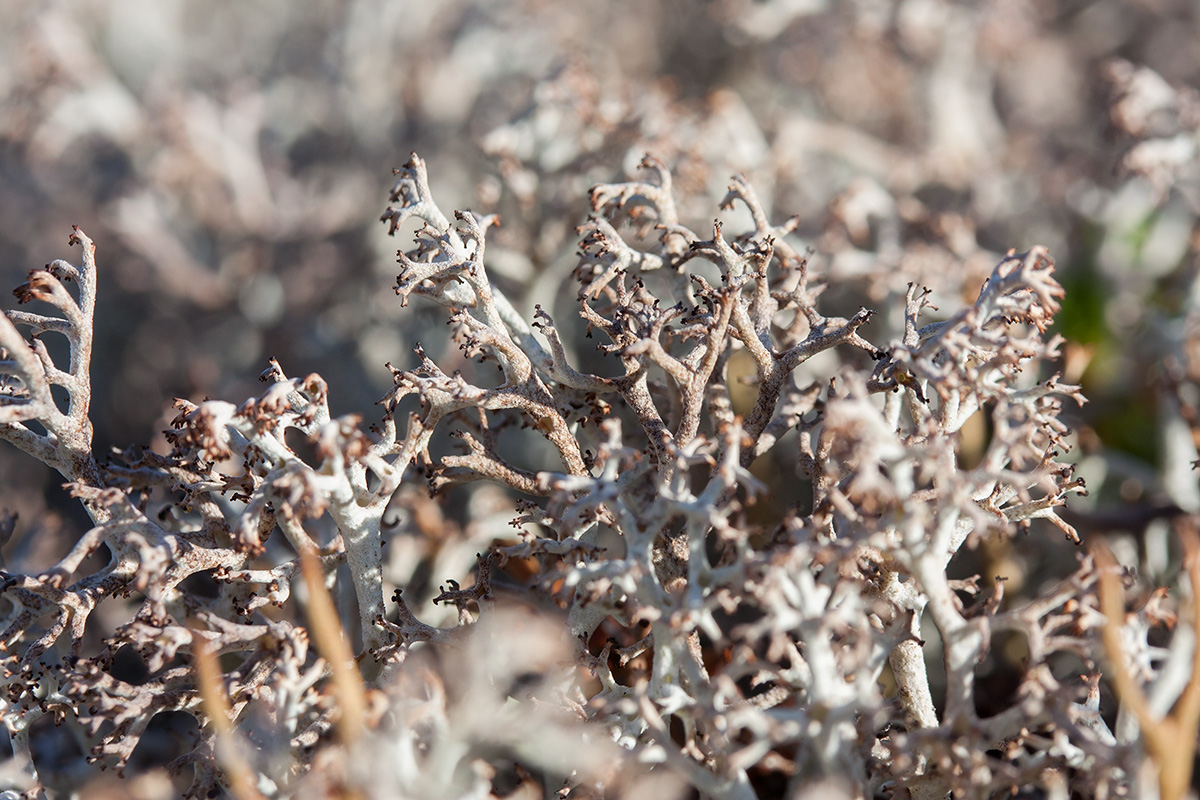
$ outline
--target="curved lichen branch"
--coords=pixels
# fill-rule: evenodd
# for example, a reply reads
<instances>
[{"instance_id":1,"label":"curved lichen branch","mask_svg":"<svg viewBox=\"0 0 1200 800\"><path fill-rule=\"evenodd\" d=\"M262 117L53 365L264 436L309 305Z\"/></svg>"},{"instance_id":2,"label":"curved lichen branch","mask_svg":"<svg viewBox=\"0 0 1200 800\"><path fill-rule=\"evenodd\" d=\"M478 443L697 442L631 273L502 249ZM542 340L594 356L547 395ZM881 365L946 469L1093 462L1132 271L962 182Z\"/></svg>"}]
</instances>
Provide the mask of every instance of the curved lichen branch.
<instances>
[{"instance_id":1,"label":"curved lichen branch","mask_svg":"<svg viewBox=\"0 0 1200 800\"><path fill-rule=\"evenodd\" d=\"M388 223L390 235L394 235L397 229L409 218L418 217L439 231L446 231L449 227L449 221L434 202L429 186L425 161L414 152L402 167L393 171L398 178L389 195L391 203L400 203L399 207L389 206L381 215L380 220Z\"/></svg>"},{"instance_id":2,"label":"curved lichen branch","mask_svg":"<svg viewBox=\"0 0 1200 800\"><path fill-rule=\"evenodd\" d=\"M637 227L639 238L644 238L655 225L668 228L678 225L679 220L672 189L672 176L663 161L647 153L638 165L649 174L653 180L597 185L590 190L589 197L592 209L614 219L621 213Z\"/></svg>"},{"instance_id":3,"label":"curved lichen branch","mask_svg":"<svg viewBox=\"0 0 1200 800\"><path fill-rule=\"evenodd\" d=\"M27 282L13 291L19 302L40 301L53 307L58 316L12 311L0 316L0 349L4 350L0 366L0 436L60 472L65 478L97 487L104 485L91 450L92 428L88 414L91 396L90 373L96 288L95 245L77 226L69 238L69 244L82 246L82 263L79 268L60 260L30 272ZM56 365L40 337L48 333L62 335L68 340L69 354L65 368ZM51 391L54 386L61 387L66 393L66 409L61 411ZM103 508L87 505L89 512L97 523L103 518ZM72 296L64 284L69 281L78 284L78 298ZM18 332L17 325L31 329L27 339ZM27 423L37 423L43 431Z\"/></svg>"},{"instance_id":4,"label":"curved lichen branch","mask_svg":"<svg viewBox=\"0 0 1200 800\"><path fill-rule=\"evenodd\" d=\"M542 376L551 377L555 363L534 336L530 326L502 292L489 281L485 265L487 229L500 223L496 215L479 216L469 211L454 212L455 224L439 209L430 192L425 162L414 153L409 162L395 172L400 176L389 198L399 206L387 208L380 220L388 223L391 236L404 221L415 217L424 223L415 236L415 249L397 251L397 260L402 268L394 288L405 306L411 294L418 294L457 311L462 311L491 327L497 334L511 339L523 352L525 357ZM507 369L510 362L503 356L500 363Z\"/></svg>"},{"instance_id":5,"label":"curved lichen branch","mask_svg":"<svg viewBox=\"0 0 1200 800\"><path fill-rule=\"evenodd\" d=\"M535 320L531 325L543 334L549 343L552 362L550 377L559 385L582 391L596 393L607 393L617 390L613 380L579 372L568 363L565 350L551 316L539 305L535 305Z\"/></svg>"}]
</instances>

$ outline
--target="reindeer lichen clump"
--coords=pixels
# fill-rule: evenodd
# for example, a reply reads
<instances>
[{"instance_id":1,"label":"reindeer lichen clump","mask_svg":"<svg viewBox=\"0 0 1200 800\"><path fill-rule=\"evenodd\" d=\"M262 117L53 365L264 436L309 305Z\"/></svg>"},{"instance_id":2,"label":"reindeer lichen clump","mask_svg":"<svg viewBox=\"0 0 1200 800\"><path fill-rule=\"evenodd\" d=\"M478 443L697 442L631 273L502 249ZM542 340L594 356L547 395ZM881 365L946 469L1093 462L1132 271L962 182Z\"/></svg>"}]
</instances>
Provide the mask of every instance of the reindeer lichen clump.
<instances>
[{"instance_id":1,"label":"reindeer lichen clump","mask_svg":"<svg viewBox=\"0 0 1200 800\"><path fill-rule=\"evenodd\" d=\"M1048 373L1061 341L1047 332L1064 294L1043 247L1002 256L972 304L925 324L929 295L913 284L892 317L901 322L892 341L870 336L874 312L830 313L822 273L790 239L798 221L775 224L746 179L734 177L720 208L749 215L750 228L730 236L720 220L703 236L680 221L668 168L647 156L640 180L594 187L576 269L578 322L600 353L581 354L556 308L523 313L488 276L487 237L496 217L440 211L419 157L400 168L384 219L391 234L417 223L414 247L400 252L396 295L442 304L462 352L499 368L499 378L443 368L418 345L414 369L396 369L377 424L329 413L329 387L318 374L290 380L274 360L262 376L269 389L244 403L179 401L168 453L132 449L96 460L87 412L96 268L93 244L79 231L82 267L57 262L34 272L17 297L50 303L56 316L11 312L0 323L6 391L0 401L0 435L61 472L94 524L50 570L4 573L3 710L26 793L68 789L32 756L40 718L50 717L87 746L87 761L123 771L156 714L185 711L201 723L194 748L164 765L193 797L227 788L237 796L503 797L519 785L572 797L617 796L647 783L716 798L789 797L812 785L845 796L974 797L1041 786L1048 796L1122 796L1162 768L1162 797L1181 797L1156 725L1194 724L1191 702L1166 721L1158 710L1195 691L1193 616L1167 641L1148 632L1174 617L1163 592L1126 614L1115 561L1085 557L1062 583L1017 599L953 575L959 553L1046 520L1079 542L1058 510L1083 487L1067 461L1063 399L1083 403L1079 389ZM452 577L432 602L454 609L450 619L405 597L394 575L414 575L413 559L432 562L453 527L410 490L423 477L435 493L480 480L503 487L514 532L488 533L469 588ZM1019 689L984 716L976 674L1002 635L1026 643ZM1141 727L1120 714L1114 731L1099 713L1109 677L1130 704ZM964 427L982 416L991 434L971 463L963 456ZM58 367L41 339L53 333L70 341L69 365ZM121 651L137 654L147 676L136 681L116 665ZM97 633L100 604L124 621ZM925 655L938 645L943 665L930 672ZM445 432L461 445L444 453Z\"/></svg>"}]
</instances>

